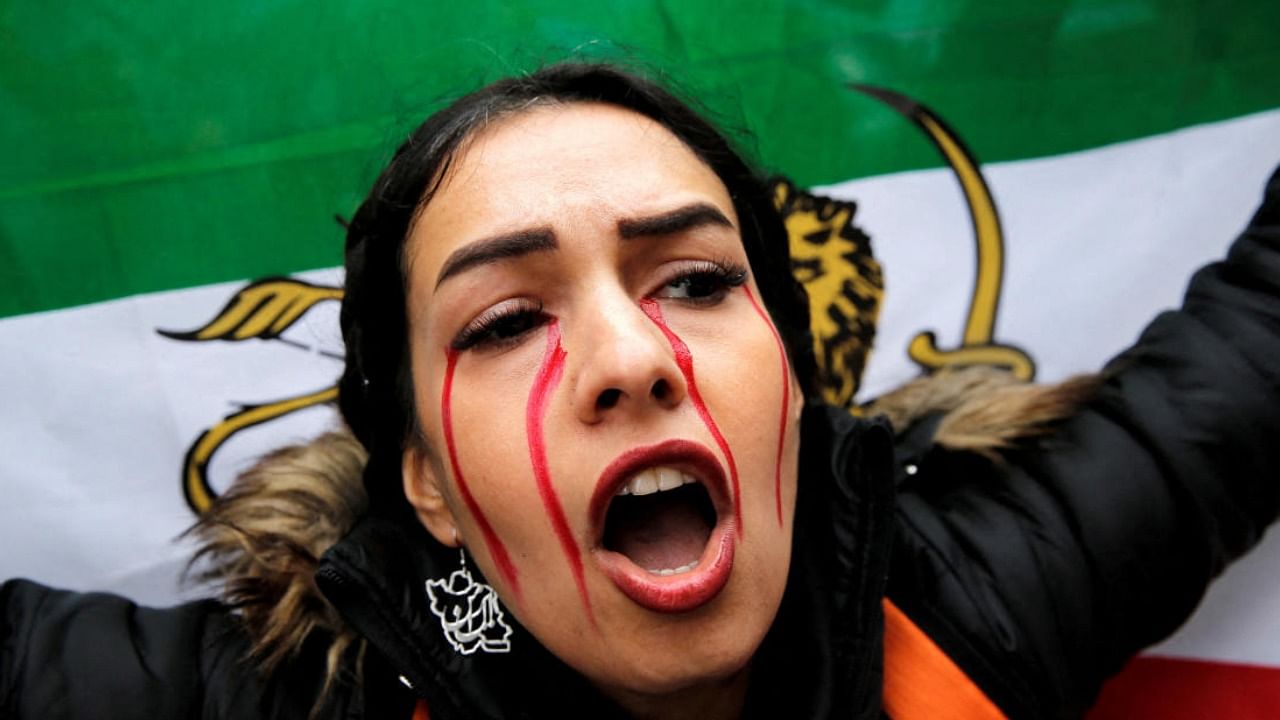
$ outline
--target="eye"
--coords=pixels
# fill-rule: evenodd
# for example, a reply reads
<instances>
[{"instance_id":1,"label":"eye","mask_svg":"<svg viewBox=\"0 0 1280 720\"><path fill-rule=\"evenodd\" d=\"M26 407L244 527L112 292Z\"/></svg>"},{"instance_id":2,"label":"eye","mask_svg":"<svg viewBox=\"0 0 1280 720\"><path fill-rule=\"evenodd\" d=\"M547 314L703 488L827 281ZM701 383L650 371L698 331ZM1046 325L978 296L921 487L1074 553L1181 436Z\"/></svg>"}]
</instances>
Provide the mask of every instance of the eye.
<instances>
[{"instance_id":1,"label":"eye","mask_svg":"<svg viewBox=\"0 0 1280 720\"><path fill-rule=\"evenodd\" d=\"M525 299L512 299L499 304L487 310L465 326L451 342L451 348L459 352L474 349L499 349L515 344L527 333L545 323L548 318L541 303Z\"/></svg>"},{"instance_id":2,"label":"eye","mask_svg":"<svg viewBox=\"0 0 1280 720\"><path fill-rule=\"evenodd\" d=\"M747 271L745 266L732 262L695 261L678 268L674 274L652 296L661 299L674 299L697 305L714 305L724 298L728 291L744 284L747 278Z\"/></svg>"}]
</instances>

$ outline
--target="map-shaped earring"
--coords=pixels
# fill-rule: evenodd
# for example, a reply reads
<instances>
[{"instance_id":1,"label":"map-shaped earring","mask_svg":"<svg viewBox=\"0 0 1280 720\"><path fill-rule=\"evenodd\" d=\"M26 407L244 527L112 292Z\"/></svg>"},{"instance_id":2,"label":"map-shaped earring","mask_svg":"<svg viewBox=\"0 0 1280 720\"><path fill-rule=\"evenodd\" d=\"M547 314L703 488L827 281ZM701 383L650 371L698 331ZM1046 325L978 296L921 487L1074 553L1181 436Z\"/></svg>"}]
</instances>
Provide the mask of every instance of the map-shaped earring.
<instances>
[{"instance_id":1,"label":"map-shaped earring","mask_svg":"<svg viewBox=\"0 0 1280 720\"><path fill-rule=\"evenodd\" d=\"M511 649L512 628L507 624L495 590L487 584L475 581L467 568L464 548L459 547L461 566L446 578L426 581L426 591L431 601L430 606L431 612L439 618L445 638L456 651L465 656L478 651L489 653L508 653Z\"/></svg>"}]
</instances>

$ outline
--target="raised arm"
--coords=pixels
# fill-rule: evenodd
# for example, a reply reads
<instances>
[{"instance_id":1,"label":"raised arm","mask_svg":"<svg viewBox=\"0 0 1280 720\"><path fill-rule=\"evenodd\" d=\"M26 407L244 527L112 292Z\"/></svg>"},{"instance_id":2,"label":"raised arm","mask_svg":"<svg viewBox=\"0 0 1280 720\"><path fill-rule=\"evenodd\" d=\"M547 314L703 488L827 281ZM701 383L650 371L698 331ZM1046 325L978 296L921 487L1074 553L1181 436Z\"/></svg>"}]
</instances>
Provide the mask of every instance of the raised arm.
<instances>
[{"instance_id":1,"label":"raised arm","mask_svg":"<svg viewBox=\"0 0 1280 720\"><path fill-rule=\"evenodd\" d=\"M1012 717L1077 717L1092 703L1103 680L1142 648L1167 636L1189 616L1210 582L1231 561L1255 544L1280 510L1280 170L1268 182L1262 206L1225 260L1205 267L1193 277L1180 310L1162 314L1149 325L1134 346L1109 363L1092 397L1037 444L1007 453L1001 463L936 446L910 460L920 468L903 483L890 594Z\"/></svg>"}]
</instances>

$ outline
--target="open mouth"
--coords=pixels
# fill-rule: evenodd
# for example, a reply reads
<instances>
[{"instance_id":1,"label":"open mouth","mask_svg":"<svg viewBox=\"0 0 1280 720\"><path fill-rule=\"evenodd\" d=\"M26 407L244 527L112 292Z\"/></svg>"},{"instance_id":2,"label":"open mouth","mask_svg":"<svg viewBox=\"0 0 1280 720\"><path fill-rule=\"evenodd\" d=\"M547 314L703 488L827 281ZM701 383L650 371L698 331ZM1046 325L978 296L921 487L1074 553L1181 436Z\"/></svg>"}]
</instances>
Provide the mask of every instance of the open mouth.
<instances>
[{"instance_id":1,"label":"open mouth","mask_svg":"<svg viewBox=\"0 0 1280 720\"><path fill-rule=\"evenodd\" d=\"M665 576L687 572L696 567L706 547L717 518L709 493L693 476L673 468L663 467L643 470L628 481L610 503L605 520L603 546L608 550L620 553L651 574Z\"/></svg>"},{"instance_id":2,"label":"open mouth","mask_svg":"<svg viewBox=\"0 0 1280 720\"><path fill-rule=\"evenodd\" d=\"M652 447L638 448L619 457L603 472L592 501L592 516L598 543L593 555L621 591L639 605L661 612L685 612L713 600L728 580L734 552L732 508L723 471L714 455L705 446L686 441L669 441Z\"/></svg>"}]
</instances>

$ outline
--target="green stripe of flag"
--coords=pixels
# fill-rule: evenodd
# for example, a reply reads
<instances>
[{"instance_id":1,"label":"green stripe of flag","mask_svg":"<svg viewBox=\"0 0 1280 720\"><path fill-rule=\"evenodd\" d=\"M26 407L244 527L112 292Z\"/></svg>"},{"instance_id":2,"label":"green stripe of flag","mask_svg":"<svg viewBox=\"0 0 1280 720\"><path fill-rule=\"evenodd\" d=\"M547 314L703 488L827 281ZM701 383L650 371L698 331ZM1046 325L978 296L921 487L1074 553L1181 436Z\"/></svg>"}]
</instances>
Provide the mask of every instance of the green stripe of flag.
<instances>
[{"instance_id":1,"label":"green stripe of flag","mask_svg":"<svg viewBox=\"0 0 1280 720\"><path fill-rule=\"evenodd\" d=\"M13 3L0 16L0 283L0 316L64 307L138 293L339 264L341 232L332 215L350 214L398 137L440 102L485 80L566 56L627 57L673 74L726 124L752 129L748 150L766 166L810 184L938 165L938 158L913 128L874 101L841 89L849 81L890 86L927 102L959 129L983 161L1018 159L1078 150L1280 106L1279 4L1272 0L1129 2L862 3L849 9L817 0L767 0L691 7L669 2L536 2L404 3L397 7L308 2L128 3L79 1L73 4Z\"/></svg>"}]
</instances>

